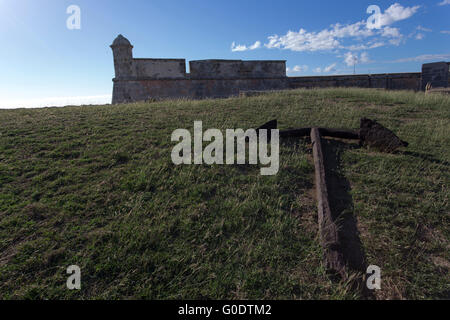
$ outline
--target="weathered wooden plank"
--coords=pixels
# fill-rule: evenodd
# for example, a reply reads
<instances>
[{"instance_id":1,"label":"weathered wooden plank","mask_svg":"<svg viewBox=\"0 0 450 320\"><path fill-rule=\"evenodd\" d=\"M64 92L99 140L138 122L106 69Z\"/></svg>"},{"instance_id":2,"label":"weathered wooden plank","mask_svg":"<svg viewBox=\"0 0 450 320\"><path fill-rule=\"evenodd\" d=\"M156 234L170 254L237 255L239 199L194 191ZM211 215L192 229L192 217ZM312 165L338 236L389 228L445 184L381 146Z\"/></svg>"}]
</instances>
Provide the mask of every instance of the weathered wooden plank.
<instances>
[{"instance_id":1,"label":"weathered wooden plank","mask_svg":"<svg viewBox=\"0 0 450 320\"><path fill-rule=\"evenodd\" d=\"M360 139L359 134L359 130L336 129L329 128L319 128L319 133L320 131L321 136L331 137L345 139L350 139L354 140L354 139L358 140Z\"/></svg>"},{"instance_id":2,"label":"weathered wooden plank","mask_svg":"<svg viewBox=\"0 0 450 320\"><path fill-rule=\"evenodd\" d=\"M408 143L399 139L393 132L376 122L362 117L361 122L360 130L337 129L331 128L318 128L321 136L328 137L338 138L342 139L359 140L361 145L368 145L377 147L382 151L391 152L397 148L402 146L407 147ZM300 138L309 136L311 133L311 128L302 128L283 130L279 130L279 138L289 138L296 137ZM270 129L277 129L277 120L275 119L266 123L257 129L258 135L260 129L265 129L269 130L269 137L270 135Z\"/></svg>"},{"instance_id":3,"label":"weathered wooden plank","mask_svg":"<svg viewBox=\"0 0 450 320\"><path fill-rule=\"evenodd\" d=\"M311 128L300 128L298 129L284 130L280 130L279 135L281 138L294 137L305 137L310 135Z\"/></svg>"},{"instance_id":4,"label":"weathered wooden plank","mask_svg":"<svg viewBox=\"0 0 450 320\"><path fill-rule=\"evenodd\" d=\"M316 192L318 204L318 221L321 244L324 250L324 257L326 266L328 270L345 277L345 264L343 255L340 251L340 244L338 232L338 228L332 216L328 195L324 162L324 158L322 149L321 136L318 128L311 128L311 139L313 147L313 151L315 171L315 176Z\"/></svg>"},{"instance_id":5,"label":"weathered wooden plank","mask_svg":"<svg viewBox=\"0 0 450 320\"><path fill-rule=\"evenodd\" d=\"M318 128L322 136L332 137L346 139L359 139L359 131L357 130L338 129L328 128ZM284 130L280 130L279 135L281 138L296 137L305 137L310 136L311 130L310 126L309 128L301 128ZM259 134L259 130L264 129L268 130L273 129L277 129L277 119L268 122L261 126L256 129Z\"/></svg>"},{"instance_id":6,"label":"weathered wooden plank","mask_svg":"<svg viewBox=\"0 0 450 320\"><path fill-rule=\"evenodd\" d=\"M328 128L318 128L320 133L322 136L338 138L344 139L359 140L359 131L357 130L338 129ZM281 138L292 137L305 137L310 136L311 128L297 128L299 129L280 130L279 135Z\"/></svg>"}]
</instances>

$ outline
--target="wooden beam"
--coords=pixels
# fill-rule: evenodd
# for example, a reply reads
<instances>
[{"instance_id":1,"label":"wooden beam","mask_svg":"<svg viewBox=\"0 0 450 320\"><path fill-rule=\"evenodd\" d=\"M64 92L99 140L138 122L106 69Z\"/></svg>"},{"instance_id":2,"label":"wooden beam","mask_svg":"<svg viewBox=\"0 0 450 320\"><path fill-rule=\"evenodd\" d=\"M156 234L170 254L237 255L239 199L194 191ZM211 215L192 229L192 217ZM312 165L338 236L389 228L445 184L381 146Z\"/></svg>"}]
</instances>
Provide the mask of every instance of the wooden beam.
<instances>
[{"instance_id":1,"label":"wooden beam","mask_svg":"<svg viewBox=\"0 0 450 320\"><path fill-rule=\"evenodd\" d=\"M319 133L320 131L321 136L331 137L345 139L352 139L358 140L360 139L359 134L359 130L336 129L327 128L319 128Z\"/></svg>"},{"instance_id":2,"label":"wooden beam","mask_svg":"<svg viewBox=\"0 0 450 320\"><path fill-rule=\"evenodd\" d=\"M334 273L340 274L345 279L345 265L344 258L341 252L340 243L338 233L338 228L332 216L328 195L324 162L320 132L318 128L311 128L311 139L313 147L313 151L315 171L315 176L316 192L318 204L318 221L321 244L324 250L324 256L325 264L328 270Z\"/></svg>"},{"instance_id":3,"label":"wooden beam","mask_svg":"<svg viewBox=\"0 0 450 320\"><path fill-rule=\"evenodd\" d=\"M334 129L330 128L318 128L321 135L327 137L331 137L345 139L359 140L359 130ZM279 135L281 138L294 137L305 137L310 136L311 128L297 128L299 129L280 130Z\"/></svg>"},{"instance_id":4,"label":"wooden beam","mask_svg":"<svg viewBox=\"0 0 450 320\"><path fill-rule=\"evenodd\" d=\"M359 140L360 145L367 145L376 147L382 151L391 152L400 147L407 147L408 143L399 139L394 133L377 122L366 118L362 118L360 128L359 130L336 129L332 128L317 128L321 136L353 140ZM311 128L297 128L299 129L279 130L279 138L286 138L295 137L300 138L309 136L311 133ZM270 129L277 129L277 120L275 119L256 129L258 135L260 129L264 129L269 130L268 133L269 139L270 137Z\"/></svg>"},{"instance_id":5,"label":"wooden beam","mask_svg":"<svg viewBox=\"0 0 450 320\"><path fill-rule=\"evenodd\" d=\"M301 128L297 129L285 130L280 130L279 135L281 138L294 137L305 137L310 135L311 129L312 128Z\"/></svg>"}]
</instances>

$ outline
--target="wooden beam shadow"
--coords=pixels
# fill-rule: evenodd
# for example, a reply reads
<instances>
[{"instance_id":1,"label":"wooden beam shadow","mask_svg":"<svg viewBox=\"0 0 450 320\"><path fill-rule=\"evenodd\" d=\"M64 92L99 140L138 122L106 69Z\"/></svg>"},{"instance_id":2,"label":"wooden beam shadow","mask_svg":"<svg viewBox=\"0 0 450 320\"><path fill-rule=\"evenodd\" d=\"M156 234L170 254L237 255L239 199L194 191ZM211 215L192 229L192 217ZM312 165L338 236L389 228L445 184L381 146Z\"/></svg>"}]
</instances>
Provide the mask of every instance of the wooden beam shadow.
<instances>
[{"instance_id":1,"label":"wooden beam shadow","mask_svg":"<svg viewBox=\"0 0 450 320\"><path fill-rule=\"evenodd\" d=\"M366 298L372 297L372 293L366 288L366 276L367 262L365 252L361 241L354 209L353 199L351 195L351 186L349 181L342 172L341 161L342 153L346 150L359 148L359 144L345 142L334 139L322 139L322 146L329 203L331 213L331 217L338 229L339 248L337 250L342 255L342 259L345 266L344 277L340 278L345 280L350 273L357 274L356 278L352 279L351 286L353 290L357 290ZM341 280L337 277L336 280Z\"/></svg>"},{"instance_id":2,"label":"wooden beam shadow","mask_svg":"<svg viewBox=\"0 0 450 320\"><path fill-rule=\"evenodd\" d=\"M354 213L354 209L350 183L347 178L343 175L340 164L342 151L351 148L358 148L358 145L345 143L337 140L326 139L322 139L323 151L327 186L332 219L337 223L341 249L346 264L351 270L365 272L367 267L365 256L357 226L357 221Z\"/></svg>"}]
</instances>

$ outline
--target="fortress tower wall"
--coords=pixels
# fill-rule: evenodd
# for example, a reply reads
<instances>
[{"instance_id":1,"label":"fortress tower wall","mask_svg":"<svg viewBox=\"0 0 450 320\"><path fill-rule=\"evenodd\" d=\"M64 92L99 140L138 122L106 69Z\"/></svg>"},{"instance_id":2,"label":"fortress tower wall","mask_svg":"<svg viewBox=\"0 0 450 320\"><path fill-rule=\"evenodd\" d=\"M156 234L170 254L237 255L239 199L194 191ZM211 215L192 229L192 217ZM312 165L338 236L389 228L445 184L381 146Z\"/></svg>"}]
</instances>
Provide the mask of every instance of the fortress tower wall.
<instances>
[{"instance_id":1,"label":"fortress tower wall","mask_svg":"<svg viewBox=\"0 0 450 320\"><path fill-rule=\"evenodd\" d=\"M115 75L116 79L122 78L124 79L132 77L133 71L133 58L132 51L133 47L129 41L120 34L114 41L110 47L112 48L114 60Z\"/></svg>"}]
</instances>

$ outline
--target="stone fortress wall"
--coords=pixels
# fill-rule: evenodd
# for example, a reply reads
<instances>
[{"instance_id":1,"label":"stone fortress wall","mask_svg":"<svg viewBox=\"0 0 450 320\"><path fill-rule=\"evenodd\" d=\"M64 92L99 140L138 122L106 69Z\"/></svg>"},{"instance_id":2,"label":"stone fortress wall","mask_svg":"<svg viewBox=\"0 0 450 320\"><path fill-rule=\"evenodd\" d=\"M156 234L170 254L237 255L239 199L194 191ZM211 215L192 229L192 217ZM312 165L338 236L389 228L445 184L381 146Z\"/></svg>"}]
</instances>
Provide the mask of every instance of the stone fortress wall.
<instances>
[{"instance_id":1,"label":"stone fortress wall","mask_svg":"<svg viewBox=\"0 0 450 320\"><path fill-rule=\"evenodd\" d=\"M321 87L354 87L415 90L423 90L429 81L433 87L449 87L449 63L443 62L423 65L422 73L400 73L365 75L322 76L304 77L286 77L286 60L257 60L253 61L231 60L198 60L189 62L190 73L186 73L186 59L149 59L133 58L131 43L120 34L111 45L114 57L115 76L114 80L112 104L153 99L184 98L198 99L205 98L220 98L238 95L243 91L258 91Z\"/></svg>"},{"instance_id":2,"label":"stone fortress wall","mask_svg":"<svg viewBox=\"0 0 450 320\"><path fill-rule=\"evenodd\" d=\"M133 58L133 63L132 76L136 78L143 79L147 78L150 79L166 78L177 79L184 79L186 76L186 67L184 59L151 59Z\"/></svg>"}]
</instances>

